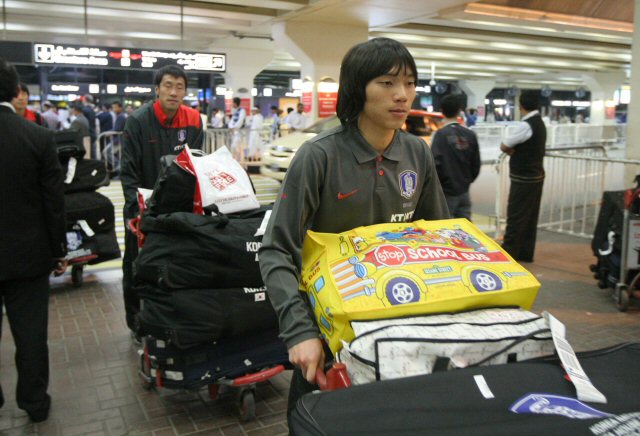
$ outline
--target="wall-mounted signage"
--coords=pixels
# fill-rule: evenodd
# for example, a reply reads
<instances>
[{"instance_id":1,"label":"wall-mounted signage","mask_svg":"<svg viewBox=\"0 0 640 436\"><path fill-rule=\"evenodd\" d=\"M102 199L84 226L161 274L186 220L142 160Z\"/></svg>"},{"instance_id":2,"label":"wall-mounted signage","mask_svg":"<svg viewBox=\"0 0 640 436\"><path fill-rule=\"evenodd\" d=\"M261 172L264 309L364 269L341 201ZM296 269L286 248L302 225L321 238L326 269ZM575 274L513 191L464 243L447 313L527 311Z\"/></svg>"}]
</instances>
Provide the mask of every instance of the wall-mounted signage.
<instances>
[{"instance_id":1,"label":"wall-mounted signage","mask_svg":"<svg viewBox=\"0 0 640 436\"><path fill-rule=\"evenodd\" d=\"M150 96L154 94L154 89L151 85L133 84L106 84L100 90L100 85L96 84L91 84L81 83L77 84L73 83L50 83L47 92L49 93L58 94L70 94L68 93L83 95L87 93L95 95L102 93L117 95L141 95Z\"/></svg>"},{"instance_id":2,"label":"wall-mounted signage","mask_svg":"<svg viewBox=\"0 0 640 436\"><path fill-rule=\"evenodd\" d=\"M186 71L209 72L224 72L226 68L226 55L222 54L156 50L120 48L114 48L95 46L68 45L35 43L33 47L34 57L34 63L38 65L59 65L96 66L108 68L141 69L156 69L165 65L176 64L182 66Z\"/></svg>"}]
</instances>

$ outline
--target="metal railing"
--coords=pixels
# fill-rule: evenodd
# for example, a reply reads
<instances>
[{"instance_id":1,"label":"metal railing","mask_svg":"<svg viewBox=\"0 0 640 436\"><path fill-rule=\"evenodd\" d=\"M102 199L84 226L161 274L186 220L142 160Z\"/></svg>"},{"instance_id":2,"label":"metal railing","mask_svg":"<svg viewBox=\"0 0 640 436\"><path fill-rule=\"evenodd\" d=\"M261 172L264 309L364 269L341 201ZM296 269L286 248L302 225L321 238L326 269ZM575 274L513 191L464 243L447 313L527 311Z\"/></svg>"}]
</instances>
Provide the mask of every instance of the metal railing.
<instances>
[{"instance_id":1,"label":"metal railing","mask_svg":"<svg viewBox=\"0 0 640 436\"><path fill-rule=\"evenodd\" d=\"M626 141L626 124L597 125L596 124L560 124L547 126L547 147L552 148L563 146L586 145L623 145ZM489 124L485 123L471 127L477 135L483 162L494 162L500 157L500 145L513 129L514 123Z\"/></svg>"},{"instance_id":2,"label":"metal railing","mask_svg":"<svg viewBox=\"0 0 640 436\"><path fill-rule=\"evenodd\" d=\"M640 172L640 160L620 159L607 157L607 152L604 146L576 146L547 149L544 164L546 175L543 189L538 228L592 239L600 209L603 192L607 190L621 190L626 188L624 179L625 171ZM496 193L495 239L502 236L506 222L507 201L510 183L507 156L503 154L495 167L498 174L498 181Z\"/></svg>"},{"instance_id":3,"label":"metal railing","mask_svg":"<svg viewBox=\"0 0 640 436\"><path fill-rule=\"evenodd\" d=\"M111 174L115 173L119 173L122 154L122 138L123 132L113 131L108 131L106 132L100 133L97 139L97 145L99 149L101 158L104 161L107 172Z\"/></svg>"},{"instance_id":4,"label":"metal railing","mask_svg":"<svg viewBox=\"0 0 640 436\"><path fill-rule=\"evenodd\" d=\"M208 128L205 132L205 139L203 145L203 150L208 154L217 150L224 145L234 152L239 146L244 149L248 148L252 132L250 128L246 127L238 130L223 128ZM267 146L273 141L272 134L271 125L265 125L258 133L261 150L266 150Z\"/></svg>"}]
</instances>

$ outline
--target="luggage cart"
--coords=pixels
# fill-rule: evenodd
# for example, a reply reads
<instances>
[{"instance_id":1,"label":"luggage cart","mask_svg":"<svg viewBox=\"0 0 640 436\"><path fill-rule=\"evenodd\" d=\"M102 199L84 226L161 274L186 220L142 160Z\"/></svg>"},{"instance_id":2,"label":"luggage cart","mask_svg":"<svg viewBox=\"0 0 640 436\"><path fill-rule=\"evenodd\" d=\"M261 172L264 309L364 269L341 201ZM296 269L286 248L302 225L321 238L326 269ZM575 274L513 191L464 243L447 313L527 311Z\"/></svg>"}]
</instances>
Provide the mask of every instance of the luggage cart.
<instances>
[{"instance_id":1,"label":"luggage cart","mask_svg":"<svg viewBox=\"0 0 640 436\"><path fill-rule=\"evenodd\" d=\"M640 293L636 288L640 283L640 211L632 206L639 201L640 195L640 188L626 190L624 197L623 223L622 234L622 243L619 280L615 287L613 295L614 300L619 311L623 312L627 310L632 299L637 299Z\"/></svg>"},{"instance_id":2,"label":"luggage cart","mask_svg":"<svg viewBox=\"0 0 640 436\"><path fill-rule=\"evenodd\" d=\"M83 274L84 266L88 264L91 261L97 258L99 256L96 254L92 254L90 255L82 256L70 259L68 261L69 266L71 266L71 277L74 287L78 287L82 286L83 282Z\"/></svg>"},{"instance_id":3,"label":"luggage cart","mask_svg":"<svg viewBox=\"0 0 640 436\"><path fill-rule=\"evenodd\" d=\"M138 351L140 358L138 373L144 388L148 390L166 388L170 389L197 390L206 387L210 398L215 401L222 394L232 390L236 390L236 399L240 419L245 422L253 420L255 416L255 398L256 384L268 380L287 369L291 369L286 348L274 335L274 341L264 340L270 336L266 334L258 334L248 343L241 345L234 339L221 340L216 343L206 344L190 349L180 350L150 336L143 337L143 348ZM155 346L161 343L162 347Z\"/></svg>"}]
</instances>

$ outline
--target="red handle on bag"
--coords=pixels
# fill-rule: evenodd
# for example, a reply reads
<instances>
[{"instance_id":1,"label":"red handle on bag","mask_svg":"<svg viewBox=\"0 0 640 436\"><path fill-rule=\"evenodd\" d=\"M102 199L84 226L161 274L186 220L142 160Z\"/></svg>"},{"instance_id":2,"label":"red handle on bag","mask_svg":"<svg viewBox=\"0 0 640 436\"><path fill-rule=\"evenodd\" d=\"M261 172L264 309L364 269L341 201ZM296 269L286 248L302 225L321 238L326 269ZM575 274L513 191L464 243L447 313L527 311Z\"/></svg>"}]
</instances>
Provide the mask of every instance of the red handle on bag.
<instances>
[{"instance_id":1,"label":"red handle on bag","mask_svg":"<svg viewBox=\"0 0 640 436\"><path fill-rule=\"evenodd\" d=\"M335 362L332 366L326 373L326 383L318 383L321 390L326 391L331 391L346 388L351 386L351 382L346 370L346 364ZM316 374L316 380L320 379L319 375L322 375L323 372L321 368L318 368Z\"/></svg>"}]
</instances>

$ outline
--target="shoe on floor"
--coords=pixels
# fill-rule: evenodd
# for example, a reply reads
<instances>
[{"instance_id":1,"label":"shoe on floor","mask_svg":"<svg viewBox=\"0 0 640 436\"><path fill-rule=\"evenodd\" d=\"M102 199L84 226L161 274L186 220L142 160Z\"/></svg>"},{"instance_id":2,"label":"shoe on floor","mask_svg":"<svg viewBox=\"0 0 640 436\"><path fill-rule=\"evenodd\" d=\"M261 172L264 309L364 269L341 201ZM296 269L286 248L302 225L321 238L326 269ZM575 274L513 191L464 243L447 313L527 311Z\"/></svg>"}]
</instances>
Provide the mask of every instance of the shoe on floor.
<instances>
[{"instance_id":1,"label":"shoe on floor","mask_svg":"<svg viewBox=\"0 0 640 436\"><path fill-rule=\"evenodd\" d=\"M35 423L43 422L48 419L51 403L51 398L48 394L46 397L46 406L40 409L32 411L26 411L31 421Z\"/></svg>"}]
</instances>

